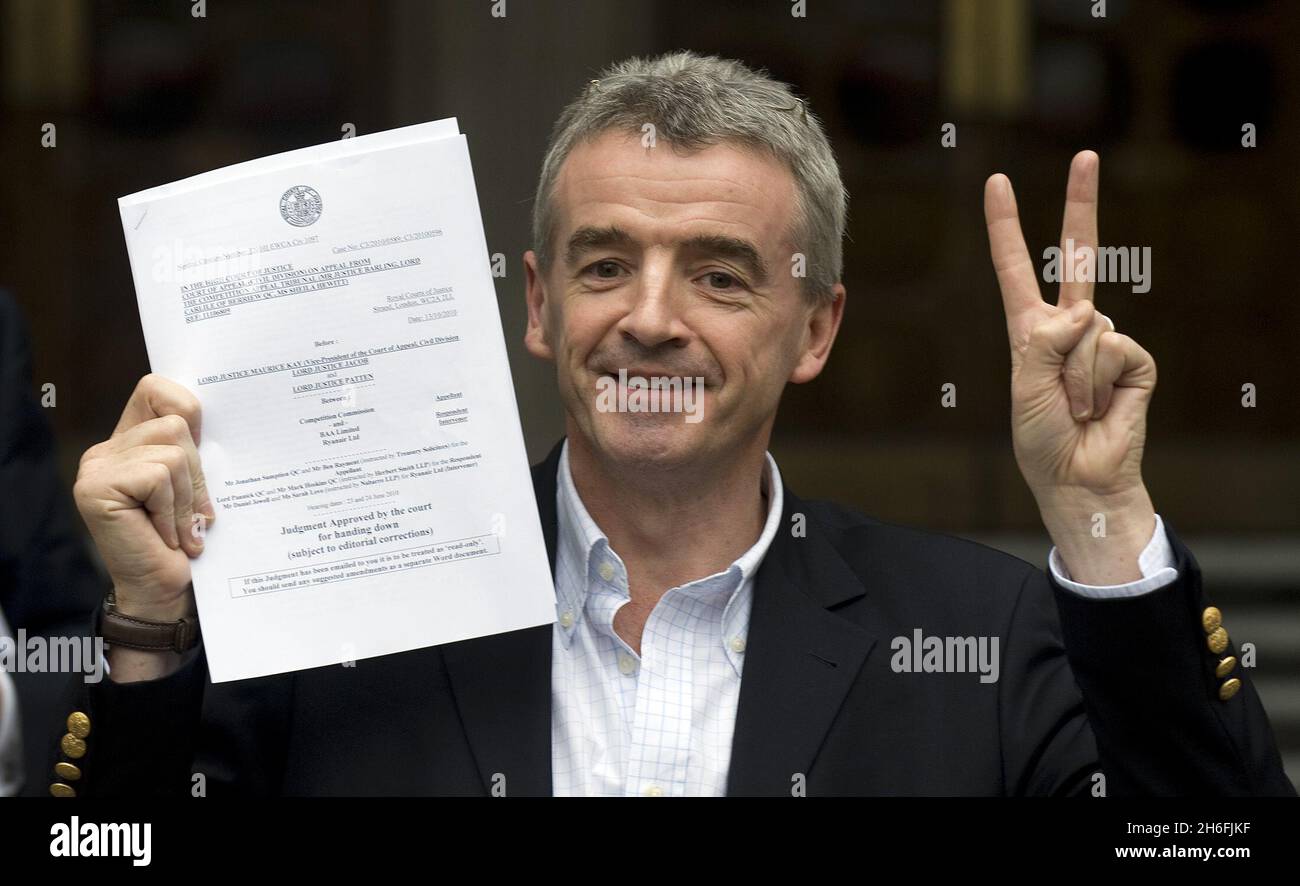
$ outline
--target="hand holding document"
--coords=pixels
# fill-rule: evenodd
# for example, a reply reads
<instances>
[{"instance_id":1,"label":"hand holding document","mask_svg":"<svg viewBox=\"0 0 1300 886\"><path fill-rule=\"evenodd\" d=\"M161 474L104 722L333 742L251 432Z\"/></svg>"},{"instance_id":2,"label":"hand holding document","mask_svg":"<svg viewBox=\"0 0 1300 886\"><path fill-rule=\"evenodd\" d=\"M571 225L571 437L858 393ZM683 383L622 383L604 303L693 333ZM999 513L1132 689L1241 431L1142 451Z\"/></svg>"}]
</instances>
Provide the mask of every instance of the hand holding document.
<instances>
[{"instance_id":1,"label":"hand holding document","mask_svg":"<svg viewBox=\"0 0 1300 886\"><path fill-rule=\"evenodd\" d=\"M219 682L340 663L553 622L554 594L515 402L466 141L454 118L299 150L221 169L119 200L151 367L196 394L204 410L200 457L218 519L205 532L206 548L191 566L211 679Z\"/></svg>"}]
</instances>

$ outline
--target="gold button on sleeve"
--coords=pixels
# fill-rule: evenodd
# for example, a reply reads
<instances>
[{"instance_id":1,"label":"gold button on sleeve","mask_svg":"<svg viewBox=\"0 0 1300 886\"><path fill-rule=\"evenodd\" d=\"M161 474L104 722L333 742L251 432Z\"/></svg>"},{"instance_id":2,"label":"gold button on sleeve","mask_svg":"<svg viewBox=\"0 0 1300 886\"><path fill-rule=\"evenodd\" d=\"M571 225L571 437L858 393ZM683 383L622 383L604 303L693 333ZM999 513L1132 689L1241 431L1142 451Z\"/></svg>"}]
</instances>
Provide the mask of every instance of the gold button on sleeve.
<instances>
[{"instance_id":1,"label":"gold button on sleeve","mask_svg":"<svg viewBox=\"0 0 1300 886\"><path fill-rule=\"evenodd\" d=\"M1221 654L1228 647L1228 634L1224 628L1218 627L1213 630L1207 638L1207 644L1210 650L1216 654Z\"/></svg>"},{"instance_id":2,"label":"gold button on sleeve","mask_svg":"<svg viewBox=\"0 0 1300 886\"><path fill-rule=\"evenodd\" d=\"M1235 677L1224 682L1220 688L1219 693L1220 700L1227 701L1237 694L1241 687L1241 681Z\"/></svg>"},{"instance_id":3,"label":"gold button on sleeve","mask_svg":"<svg viewBox=\"0 0 1300 886\"><path fill-rule=\"evenodd\" d=\"M85 741L69 733L64 735L60 744L61 751L68 757L74 759L79 759L85 755L87 748Z\"/></svg>"},{"instance_id":4,"label":"gold button on sleeve","mask_svg":"<svg viewBox=\"0 0 1300 886\"><path fill-rule=\"evenodd\" d=\"M89 716L82 712L76 711L69 715L67 719L67 728L68 732L77 738L84 739L90 734L91 728L91 722Z\"/></svg>"},{"instance_id":5,"label":"gold button on sleeve","mask_svg":"<svg viewBox=\"0 0 1300 886\"><path fill-rule=\"evenodd\" d=\"M1222 622L1222 615L1220 610L1215 607L1211 606L1204 609L1202 616L1202 625L1206 633L1210 633L1221 626Z\"/></svg>"},{"instance_id":6,"label":"gold button on sleeve","mask_svg":"<svg viewBox=\"0 0 1300 886\"><path fill-rule=\"evenodd\" d=\"M1227 656L1220 661L1216 667L1215 672L1216 677L1221 679L1227 676L1236 666L1237 660L1235 656Z\"/></svg>"},{"instance_id":7,"label":"gold button on sleeve","mask_svg":"<svg viewBox=\"0 0 1300 886\"><path fill-rule=\"evenodd\" d=\"M54 770L57 776L66 781L75 781L81 778L81 770L75 765L65 762L60 762L55 765Z\"/></svg>"},{"instance_id":8,"label":"gold button on sleeve","mask_svg":"<svg viewBox=\"0 0 1300 886\"><path fill-rule=\"evenodd\" d=\"M69 785L62 783L54 783L50 785L49 791L52 796L64 798L76 796L76 791Z\"/></svg>"}]
</instances>

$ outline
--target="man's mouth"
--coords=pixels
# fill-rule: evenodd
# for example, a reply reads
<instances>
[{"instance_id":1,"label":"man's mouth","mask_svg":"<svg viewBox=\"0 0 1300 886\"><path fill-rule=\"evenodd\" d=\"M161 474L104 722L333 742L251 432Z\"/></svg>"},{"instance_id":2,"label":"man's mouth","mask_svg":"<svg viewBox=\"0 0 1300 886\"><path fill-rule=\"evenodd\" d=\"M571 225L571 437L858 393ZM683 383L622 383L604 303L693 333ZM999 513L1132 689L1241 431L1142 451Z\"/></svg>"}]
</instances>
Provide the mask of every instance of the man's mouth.
<instances>
[{"instance_id":1,"label":"man's mouth","mask_svg":"<svg viewBox=\"0 0 1300 886\"><path fill-rule=\"evenodd\" d=\"M686 423L695 424L703 419L704 393L707 386L703 376L677 375L660 369L643 366L621 367L617 369L606 366L596 368L596 409L601 412L662 413L684 413Z\"/></svg>"},{"instance_id":2,"label":"man's mouth","mask_svg":"<svg viewBox=\"0 0 1300 886\"><path fill-rule=\"evenodd\" d=\"M626 367L611 369L606 367L598 368L597 373L598 377L609 377L615 380L620 380L620 372L625 379L642 378L646 379L657 378L681 378L686 379L703 378L702 386L708 388L710 385L707 377L674 372L670 370L642 367Z\"/></svg>"}]
</instances>

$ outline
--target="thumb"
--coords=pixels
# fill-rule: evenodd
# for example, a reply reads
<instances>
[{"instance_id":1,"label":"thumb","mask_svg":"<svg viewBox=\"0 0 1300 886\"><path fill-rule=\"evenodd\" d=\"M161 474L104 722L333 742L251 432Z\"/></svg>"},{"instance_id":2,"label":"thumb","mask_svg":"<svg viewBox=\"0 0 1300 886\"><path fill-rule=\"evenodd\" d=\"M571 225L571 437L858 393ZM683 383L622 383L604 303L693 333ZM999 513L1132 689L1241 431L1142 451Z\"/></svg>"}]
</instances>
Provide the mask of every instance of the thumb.
<instances>
[{"instance_id":1,"label":"thumb","mask_svg":"<svg viewBox=\"0 0 1300 886\"><path fill-rule=\"evenodd\" d=\"M1020 368L1021 377L1027 381L1057 381L1068 355L1079 343L1090 328L1095 310L1092 302L1084 300L1076 303L1067 310L1059 311L1049 318L1041 322L1031 330Z\"/></svg>"}]
</instances>

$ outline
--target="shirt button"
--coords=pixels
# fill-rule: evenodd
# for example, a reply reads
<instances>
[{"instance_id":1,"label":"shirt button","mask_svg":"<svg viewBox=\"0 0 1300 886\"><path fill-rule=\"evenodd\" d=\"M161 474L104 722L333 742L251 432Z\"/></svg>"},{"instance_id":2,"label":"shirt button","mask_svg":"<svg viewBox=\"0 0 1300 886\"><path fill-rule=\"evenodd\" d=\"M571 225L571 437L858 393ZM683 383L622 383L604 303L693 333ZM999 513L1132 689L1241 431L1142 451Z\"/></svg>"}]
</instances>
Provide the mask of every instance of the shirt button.
<instances>
[{"instance_id":1,"label":"shirt button","mask_svg":"<svg viewBox=\"0 0 1300 886\"><path fill-rule=\"evenodd\" d=\"M600 564L598 570L599 574L604 581L611 581L615 573L614 567L609 561L605 561Z\"/></svg>"},{"instance_id":2,"label":"shirt button","mask_svg":"<svg viewBox=\"0 0 1300 886\"><path fill-rule=\"evenodd\" d=\"M644 795L648 797L658 797L664 794L663 788L657 785L648 785L644 791Z\"/></svg>"},{"instance_id":3,"label":"shirt button","mask_svg":"<svg viewBox=\"0 0 1300 886\"><path fill-rule=\"evenodd\" d=\"M625 652L619 652L618 665L620 672L624 675L632 675L637 670L637 664L634 658Z\"/></svg>"},{"instance_id":4,"label":"shirt button","mask_svg":"<svg viewBox=\"0 0 1300 886\"><path fill-rule=\"evenodd\" d=\"M561 614L559 621L562 627L567 629L573 626L574 618L572 611L566 611Z\"/></svg>"},{"instance_id":5,"label":"shirt button","mask_svg":"<svg viewBox=\"0 0 1300 886\"><path fill-rule=\"evenodd\" d=\"M730 645L730 647L734 653L743 653L746 647L746 643L744 639L738 636L732 638Z\"/></svg>"}]
</instances>

